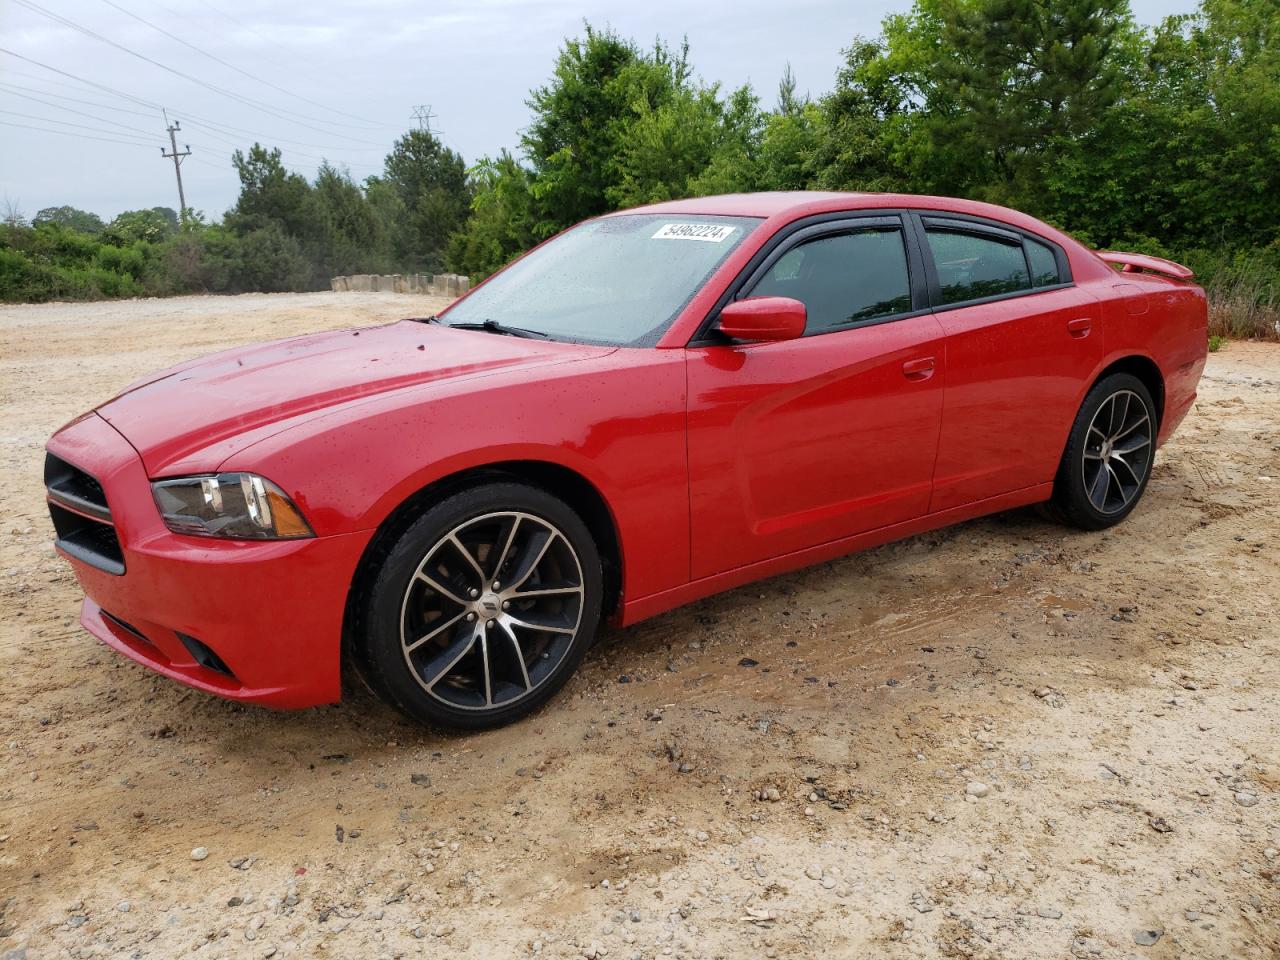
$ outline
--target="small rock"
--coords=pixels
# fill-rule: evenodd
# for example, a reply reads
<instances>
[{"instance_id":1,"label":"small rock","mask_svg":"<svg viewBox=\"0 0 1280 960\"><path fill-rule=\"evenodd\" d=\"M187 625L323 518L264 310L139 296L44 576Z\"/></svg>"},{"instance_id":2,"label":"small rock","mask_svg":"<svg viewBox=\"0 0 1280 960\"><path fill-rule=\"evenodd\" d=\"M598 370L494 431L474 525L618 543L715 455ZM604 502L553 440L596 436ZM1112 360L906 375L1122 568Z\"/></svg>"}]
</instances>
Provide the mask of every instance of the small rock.
<instances>
[{"instance_id":1,"label":"small rock","mask_svg":"<svg viewBox=\"0 0 1280 960\"><path fill-rule=\"evenodd\" d=\"M967 784L965 792L969 796L976 798L984 798L990 794L990 787L984 783L976 781L972 781Z\"/></svg>"},{"instance_id":2,"label":"small rock","mask_svg":"<svg viewBox=\"0 0 1280 960\"><path fill-rule=\"evenodd\" d=\"M1038 916L1045 919L1051 919L1056 920L1062 918L1063 914L1061 910L1051 907L1040 907L1037 912Z\"/></svg>"},{"instance_id":3,"label":"small rock","mask_svg":"<svg viewBox=\"0 0 1280 960\"><path fill-rule=\"evenodd\" d=\"M191 849L190 858L194 861L203 861L208 857L209 853L208 848L201 846Z\"/></svg>"},{"instance_id":4,"label":"small rock","mask_svg":"<svg viewBox=\"0 0 1280 960\"><path fill-rule=\"evenodd\" d=\"M1169 824L1165 818L1157 816L1151 816L1148 821L1151 828L1157 832L1164 833L1169 833L1173 831L1173 827Z\"/></svg>"},{"instance_id":5,"label":"small rock","mask_svg":"<svg viewBox=\"0 0 1280 960\"><path fill-rule=\"evenodd\" d=\"M751 668L758 666L759 662L752 658L748 657L744 657L739 660L738 665L742 667Z\"/></svg>"},{"instance_id":6,"label":"small rock","mask_svg":"<svg viewBox=\"0 0 1280 960\"><path fill-rule=\"evenodd\" d=\"M123 913L128 913L131 909L130 901L124 900L116 904L116 910Z\"/></svg>"},{"instance_id":7,"label":"small rock","mask_svg":"<svg viewBox=\"0 0 1280 960\"><path fill-rule=\"evenodd\" d=\"M1163 929L1158 928L1152 929L1135 930L1133 933L1133 939L1134 943L1140 946L1150 946L1155 944L1163 935Z\"/></svg>"},{"instance_id":8,"label":"small rock","mask_svg":"<svg viewBox=\"0 0 1280 960\"><path fill-rule=\"evenodd\" d=\"M1238 791L1234 796L1238 805L1245 807L1252 807L1258 803L1258 797L1253 793L1245 791Z\"/></svg>"},{"instance_id":9,"label":"small rock","mask_svg":"<svg viewBox=\"0 0 1280 960\"><path fill-rule=\"evenodd\" d=\"M411 773L410 780L412 784L426 787L430 787L432 783L431 778L427 773Z\"/></svg>"}]
</instances>

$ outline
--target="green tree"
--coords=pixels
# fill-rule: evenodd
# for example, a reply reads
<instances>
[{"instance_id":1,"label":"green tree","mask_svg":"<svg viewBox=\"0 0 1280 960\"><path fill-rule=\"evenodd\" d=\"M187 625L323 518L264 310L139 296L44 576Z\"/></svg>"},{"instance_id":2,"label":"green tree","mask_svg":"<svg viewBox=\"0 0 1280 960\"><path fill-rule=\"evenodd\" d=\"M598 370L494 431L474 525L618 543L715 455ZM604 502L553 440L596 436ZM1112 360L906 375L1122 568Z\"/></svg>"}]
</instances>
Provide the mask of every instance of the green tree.
<instances>
[{"instance_id":1,"label":"green tree","mask_svg":"<svg viewBox=\"0 0 1280 960\"><path fill-rule=\"evenodd\" d=\"M359 186L354 183L347 172L326 163L322 163L308 197L309 209L307 217L309 232L306 242L320 282L335 275L378 271L389 265L389 239L385 226Z\"/></svg>"},{"instance_id":2,"label":"green tree","mask_svg":"<svg viewBox=\"0 0 1280 960\"><path fill-rule=\"evenodd\" d=\"M1084 137L1127 90L1119 51L1133 30L1127 0L941 0L941 55L935 69L941 98L958 108L932 130L936 148L960 138L981 153L986 192L1019 203L1040 189L1042 167L1054 146Z\"/></svg>"},{"instance_id":3,"label":"green tree","mask_svg":"<svg viewBox=\"0 0 1280 960\"><path fill-rule=\"evenodd\" d=\"M534 201L531 190L532 174L505 150L496 159L484 158L468 173L474 194L470 218L450 239L447 260L448 270L480 279L495 271L536 242Z\"/></svg>"},{"instance_id":4,"label":"green tree","mask_svg":"<svg viewBox=\"0 0 1280 960\"><path fill-rule=\"evenodd\" d=\"M178 231L178 219L176 214L171 208L163 207L146 209L122 212L108 225L102 231L103 238L110 243L122 247L141 242L155 243Z\"/></svg>"},{"instance_id":5,"label":"green tree","mask_svg":"<svg viewBox=\"0 0 1280 960\"><path fill-rule=\"evenodd\" d=\"M756 179L754 165L761 118L757 99L747 86L735 91L725 100L720 99L718 85L691 84L686 73L668 73L668 85L656 103L638 96L625 120L624 135L616 161L617 181L606 189L606 198L613 207L626 207L695 195L751 189ZM669 65L659 60L649 68L670 69Z\"/></svg>"},{"instance_id":6,"label":"green tree","mask_svg":"<svg viewBox=\"0 0 1280 960\"><path fill-rule=\"evenodd\" d=\"M820 183L832 186L867 186L967 195L1034 209L1043 199L1045 172L1059 153L1090 138L1112 108L1132 90L1127 77L1138 35L1128 12L1127 0L918 0L910 12L885 18L882 38L854 42L834 91L822 104L830 135L819 149Z\"/></svg>"},{"instance_id":7,"label":"green tree","mask_svg":"<svg viewBox=\"0 0 1280 960\"><path fill-rule=\"evenodd\" d=\"M906 184L905 164L900 154L911 136L910 120L915 105L924 102L924 92L912 86L914 77L927 71L920 63L931 44L919 40L936 32L936 19L927 19L919 12L885 19L886 38L871 40L858 37L844 53L845 62L838 73L835 88L819 102L812 153L806 163L812 171L811 184L827 189L902 190Z\"/></svg>"},{"instance_id":8,"label":"green tree","mask_svg":"<svg viewBox=\"0 0 1280 960\"><path fill-rule=\"evenodd\" d=\"M85 233L96 234L104 230L104 224L99 215L70 206L60 206L41 209L32 219L32 226L39 226L46 223L53 224Z\"/></svg>"},{"instance_id":9,"label":"green tree","mask_svg":"<svg viewBox=\"0 0 1280 960\"><path fill-rule=\"evenodd\" d=\"M412 130L399 138L386 158L382 178L370 178L369 189L381 193L380 209L395 214L395 220L385 221L390 231L392 254L397 262L408 269L436 269L441 265L449 238L467 218L471 197L463 158L427 130Z\"/></svg>"},{"instance_id":10,"label":"green tree","mask_svg":"<svg viewBox=\"0 0 1280 960\"><path fill-rule=\"evenodd\" d=\"M530 185L538 217L534 232L541 238L576 222L616 208L724 189L749 189L756 179L755 163L762 118L756 97L747 86L722 96L718 85L694 81L686 42L674 49L659 41L646 51L610 30L598 30L587 23L583 37L568 40L559 53L549 83L531 92L532 120L521 141L531 167Z\"/></svg>"},{"instance_id":11,"label":"green tree","mask_svg":"<svg viewBox=\"0 0 1280 960\"><path fill-rule=\"evenodd\" d=\"M763 127L759 134L758 156L754 178L743 185L747 189L788 190L808 189L813 183L816 175L815 161L826 132L821 109L806 95L802 96L797 93L795 77L788 63L779 84L777 104L774 110L763 117Z\"/></svg>"},{"instance_id":12,"label":"green tree","mask_svg":"<svg viewBox=\"0 0 1280 960\"><path fill-rule=\"evenodd\" d=\"M549 83L532 91L528 103L534 115L520 142L533 168L533 189L540 215L535 232L544 237L566 226L611 209L605 190L617 182L617 160L623 138L624 117L634 107L639 91L631 88L636 74L627 72L641 57L633 43L621 39L611 30L599 31L586 24L584 38L567 40L557 57ZM683 78L688 67L680 57L672 66L672 72ZM663 60L672 59L665 48L659 48Z\"/></svg>"},{"instance_id":13,"label":"green tree","mask_svg":"<svg viewBox=\"0 0 1280 960\"><path fill-rule=\"evenodd\" d=\"M241 181L241 191L235 205L228 215L228 222L239 232L243 233L277 224L288 234L298 238L308 233L308 199L311 188L305 177L285 169L279 148L268 149L255 142L247 154L237 149L233 154L232 160Z\"/></svg>"}]
</instances>

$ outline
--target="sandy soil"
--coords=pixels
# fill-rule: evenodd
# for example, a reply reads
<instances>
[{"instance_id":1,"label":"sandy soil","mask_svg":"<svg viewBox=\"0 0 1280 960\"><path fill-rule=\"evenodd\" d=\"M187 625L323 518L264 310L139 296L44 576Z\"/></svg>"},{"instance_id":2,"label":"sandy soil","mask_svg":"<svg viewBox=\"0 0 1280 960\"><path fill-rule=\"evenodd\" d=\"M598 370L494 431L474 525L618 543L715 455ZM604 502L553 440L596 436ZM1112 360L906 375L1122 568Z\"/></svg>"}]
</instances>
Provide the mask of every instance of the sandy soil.
<instances>
[{"instance_id":1,"label":"sandy soil","mask_svg":"<svg viewBox=\"0 0 1280 960\"><path fill-rule=\"evenodd\" d=\"M1280 956L1280 504L1280 346L1236 344L1212 356L1196 409L1159 458L1144 505L1122 526L1104 535L1067 532L1026 511L985 519L739 590L606 637L566 691L539 715L510 729L467 738L423 732L363 694L340 706L290 714L243 708L183 689L111 653L78 628L75 578L52 552L40 481L42 441L60 424L150 369L227 344L427 312L439 304L391 295L319 294L0 308L0 804L0 957L400 957L751 957L1251 958Z\"/></svg>"}]
</instances>

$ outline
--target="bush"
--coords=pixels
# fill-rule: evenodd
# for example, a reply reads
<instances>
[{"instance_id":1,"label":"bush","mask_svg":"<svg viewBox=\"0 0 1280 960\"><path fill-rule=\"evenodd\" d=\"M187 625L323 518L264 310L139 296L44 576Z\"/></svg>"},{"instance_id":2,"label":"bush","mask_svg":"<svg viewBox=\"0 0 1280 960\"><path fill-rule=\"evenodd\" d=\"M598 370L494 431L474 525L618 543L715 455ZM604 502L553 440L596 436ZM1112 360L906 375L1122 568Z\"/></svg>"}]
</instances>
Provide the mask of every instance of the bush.
<instances>
[{"instance_id":1,"label":"bush","mask_svg":"<svg viewBox=\"0 0 1280 960\"><path fill-rule=\"evenodd\" d=\"M7 302L43 302L53 297L57 279L55 271L47 265L35 263L21 251L0 247L0 300Z\"/></svg>"},{"instance_id":2,"label":"bush","mask_svg":"<svg viewBox=\"0 0 1280 960\"><path fill-rule=\"evenodd\" d=\"M1187 265L1196 271L1198 281L1205 287L1210 303L1209 334L1231 339L1280 339L1280 239L1265 247L1239 250L1196 250L1187 252Z\"/></svg>"}]
</instances>

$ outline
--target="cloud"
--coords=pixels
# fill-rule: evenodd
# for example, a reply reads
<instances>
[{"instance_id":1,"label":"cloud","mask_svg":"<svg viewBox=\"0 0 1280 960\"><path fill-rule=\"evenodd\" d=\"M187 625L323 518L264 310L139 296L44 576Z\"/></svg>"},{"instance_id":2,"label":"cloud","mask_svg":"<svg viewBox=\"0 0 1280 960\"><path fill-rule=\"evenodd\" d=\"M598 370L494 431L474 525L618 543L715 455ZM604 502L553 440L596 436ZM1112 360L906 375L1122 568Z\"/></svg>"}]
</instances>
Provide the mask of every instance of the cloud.
<instances>
[{"instance_id":1,"label":"cloud","mask_svg":"<svg viewBox=\"0 0 1280 960\"><path fill-rule=\"evenodd\" d=\"M527 92L545 81L564 38L581 34L583 20L611 27L647 46L658 36L674 44L688 36L692 63L699 76L730 89L750 81L767 104L788 61L802 89L818 95L832 85L844 48L858 34L875 34L882 16L909 4L884 0L860 4L822 0L706 0L697 4L665 0L629 5L511 0L447 0L424 6L419 0L374 0L359 4L330 0L272 5L249 0L115 0L120 6L207 52L298 96L289 96L237 73L103 3L31 0L148 57L272 108L255 109L170 74L10 2L3 6L2 47L166 107L178 118L190 117L181 135L195 153L183 168L189 203L215 217L233 204L239 185L229 161L232 150L258 140L281 145L287 163L310 176L322 156L362 177L380 166L382 149L367 149L350 137L386 146L411 125L412 107L430 103L447 142L470 160L518 145L518 131L528 123ZM144 130L136 145L105 143L64 134L0 126L0 195L17 199L28 212L67 202L109 217L123 209L177 204L172 165L158 154L168 142L162 118L118 113L111 107L137 109L137 105L0 54L0 108L112 130L123 124ZM1155 21L1168 4L1142 0L1135 5L1140 20ZM30 100L33 95L93 114L89 119ZM1180 11L1193 9L1193 0L1174 0ZM96 107L59 97L97 102Z\"/></svg>"}]
</instances>

